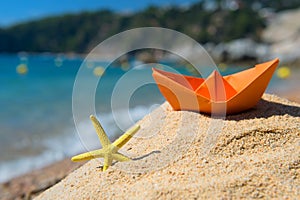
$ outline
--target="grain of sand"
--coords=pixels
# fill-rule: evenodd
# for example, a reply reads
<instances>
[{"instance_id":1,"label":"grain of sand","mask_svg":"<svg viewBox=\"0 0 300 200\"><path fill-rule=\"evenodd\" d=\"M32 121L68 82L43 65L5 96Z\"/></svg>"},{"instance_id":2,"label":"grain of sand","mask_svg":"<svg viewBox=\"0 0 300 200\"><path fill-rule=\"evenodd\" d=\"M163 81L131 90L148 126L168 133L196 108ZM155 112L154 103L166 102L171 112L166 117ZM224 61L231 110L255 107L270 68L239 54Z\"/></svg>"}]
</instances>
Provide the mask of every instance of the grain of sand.
<instances>
[{"instance_id":1,"label":"grain of sand","mask_svg":"<svg viewBox=\"0 0 300 200\"><path fill-rule=\"evenodd\" d=\"M167 102L137 123L143 128L122 149L122 153L130 156L134 161L120 163L116 163L105 172L101 172L102 160L92 160L66 177L60 182L40 195L36 199L202 199L206 198L221 199L260 198L300 199L300 105L272 95L265 94L262 99L255 108L241 114L228 116L224 119L215 119L198 113L185 111L172 111Z\"/></svg>"}]
</instances>

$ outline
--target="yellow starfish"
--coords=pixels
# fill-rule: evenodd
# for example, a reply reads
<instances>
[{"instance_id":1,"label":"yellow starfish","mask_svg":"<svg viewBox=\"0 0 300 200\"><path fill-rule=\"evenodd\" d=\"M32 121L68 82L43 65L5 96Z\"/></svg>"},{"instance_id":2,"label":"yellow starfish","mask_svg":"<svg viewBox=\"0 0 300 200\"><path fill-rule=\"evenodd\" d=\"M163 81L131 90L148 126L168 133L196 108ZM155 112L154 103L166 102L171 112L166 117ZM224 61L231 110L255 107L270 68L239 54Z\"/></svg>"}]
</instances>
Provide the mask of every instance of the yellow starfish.
<instances>
[{"instance_id":1,"label":"yellow starfish","mask_svg":"<svg viewBox=\"0 0 300 200\"><path fill-rule=\"evenodd\" d=\"M131 159L124 155L118 152L119 149L129 141L132 137L140 128L139 124L135 126L126 132L113 143L111 143L98 120L97 120L95 116L91 115L90 118L95 128L101 144L102 145L102 149L100 149L81 154L73 157L72 158L71 160L75 162L79 161L88 160L101 157L104 158L104 162L103 171L107 171L108 167L112 165L112 161L115 160L122 162L131 160Z\"/></svg>"}]
</instances>

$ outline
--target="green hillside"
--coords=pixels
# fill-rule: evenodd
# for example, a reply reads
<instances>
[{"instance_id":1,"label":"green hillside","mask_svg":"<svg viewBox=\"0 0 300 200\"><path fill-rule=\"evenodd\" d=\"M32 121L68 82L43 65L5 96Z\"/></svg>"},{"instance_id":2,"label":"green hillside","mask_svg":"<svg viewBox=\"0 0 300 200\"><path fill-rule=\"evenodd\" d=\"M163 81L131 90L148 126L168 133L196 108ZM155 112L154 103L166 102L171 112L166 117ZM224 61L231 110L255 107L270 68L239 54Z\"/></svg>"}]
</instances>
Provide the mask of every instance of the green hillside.
<instances>
[{"instance_id":1,"label":"green hillside","mask_svg":"<svg viewBox=\"0 0 300 200\"><path fill-rule=\"evenodd\" d=\"M36 52L67 52L86 53L96 45L110 36L122 31L132 28L147 26L153 26L170 28L185 33L201 43L212 42L216 43L229 41L233 39L244 37L250 37L256 40L260 41L260 34L265 25L265 19L259 14L259 10L255 8L255 1L243 0L238 9L233 9L225 5L226 1L219 0L214 2L214 9L207 9L206 1L202 1L193 5L189 8L171 7L167 8L149 7L145 10L130 14L121 14L106 10L94 12L86 12L78 14L71 14L60 16L50 17L39 20L15 25L4 29L0 29L0 52L17 52L21 51ZM279 10L297 7L300 3L294 0L284 1L278 0L272 1L261 1L259 7L271 7L274 11Z\"/></svg>"}]
</instances>

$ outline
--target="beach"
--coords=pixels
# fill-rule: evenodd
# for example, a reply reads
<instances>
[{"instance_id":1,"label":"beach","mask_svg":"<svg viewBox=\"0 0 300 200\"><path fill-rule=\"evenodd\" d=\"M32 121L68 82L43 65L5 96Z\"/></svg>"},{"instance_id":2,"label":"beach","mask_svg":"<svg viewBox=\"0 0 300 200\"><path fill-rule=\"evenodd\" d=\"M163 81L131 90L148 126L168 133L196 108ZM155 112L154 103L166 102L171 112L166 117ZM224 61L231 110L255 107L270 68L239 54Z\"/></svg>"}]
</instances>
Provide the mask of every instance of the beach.
<instances>
[{"instance_id":1,"label":"beach","mask_svg":"<svg viewBox=\"0 0 300 200\"><path fill-rule=\"evenodd\" d=\"M85 163L74 163L70 161L70 156L71 156L78 152L79 153L78 149L84 150L83 149L81 144L74 135L74 131L73 128L68 128L73 126L69 119L67 125L70 126L66 128L59 126L62 125L66 125L64 121L62 121L58 127L57 125L50 128L50 126L44 126L43 123L35 127L24 129L30 132L36 129L35 133L41 131L47 135L51 136L54 143L51 143L51 148L54 148L55 153L42 154L41 156L37 156L37 162L29 159L28 162L20 163L18 162L14 163L13 167L9 167L9 172L16 172L23 171L30 166L34 166L33 171L17 177L7 180L0 184L0 199L30 199L35 197L39 195L44 191L50 188L59 182L66 177L73 171ZM245 112L244 114L238 115L242 120L229 120L233 116L229 116L227 120L225 120L226 123L230 121L233 123L233 121L246 121L243 123L250 123L249 127L252 127L252 121L250 124L251 119L257 118L257 122L258 121L262 122L267 119L272 123L277 124L277 118L269 118L273 116L285 115L289 116L291 112L292 108L288 107L286 111L281 108L280 104L287 104L296 105L296 113L299 105L280 98L276 98L275 102L279 102L279 105L275 103L270 106L272 107L268 110L257 110L257 112ZM153 169L157 169L157 166L148 166L147 163L161 163L160 160L162 156L165 159L170 159L164 163L176 162L172 158L180 159L176 154L176 152L186 148L179 145L178 146L174 145L170 147L173 153L168 156L165 151L161 151L161 146L153 146L149 145L158 142L149 140L148 142L143 142L140 147L127 147L133 149L129 152L124 153L134 158L134 156L138 157L140 155L144 153L140 152L133 152L136 148L137 150L141 149L146 151L145 146L148 147L148 155L150 150L155 157L154 160L148 161L143 164L143 168L145 168L148 170L142 170L141 175L133 177L138 177L143 176L145 172L149 172L153 173ZM295 72L289 78L285 80L283 79L281 80L276 77L271 82L270 86L267 90L268 93L274 93L293 102L297 102L300 103L300 97L298 92L298 84L299 70L295 70ZM143 121L138 123L144 123L144 125L142 137L146 138L150 137L153 127L149 127L149 124L156 124L156 131L163 127L163 123L154 123L157 121L165 122L170 125L164 132L169 133L168 138L160 137L159 141L165 141L165 143L169 144L168 140L172 141L172 137L176 134L173 130L174 128L171 123L174 117L179 121L179 116L175 115L183 112L179 112L174 112L174 116L167 116L166 112L161 113L156 111L151 114L149 119L154 120L153 122L149 121ZM146 119L151 109L145 107L135 107L130 110L131 115L139 117L134 120L141 119L144 114ZM193 133L187 143L189 147L192 145L192 141L196 140L196 136L201 138L204 134L198 134L199 130L196 129L203 126L199 123L187 129L191 129L189 131ZM100 121L104 122L105 129L115 130L115 128L111 125L113 120L112 115L106 113L105 115L101 115ZM49 106L54 105L59 108L60 108L61 104L61 97L58 101L53 101L50 105L48 100L42 103ZM151 99L155 93L151 92L152 97L147 100L149 101L159 103L161 97L157 95L157 98ZM63 114L63 116L71 112L68 106L63 109L59 109ZM68 134L62 134L62 138L56 140L53 136L60 133L61 135L61 130L65 130L62 132L68 132ZM189 117L183 119L188 120L184 122L190 126L195 123L194 119L189 119ZM129 169L141 169L140 163L137 163ZM122 163L124 166L117 164L111 168L115 169L114 167L119 165L120 167L115 170L123 169L128 166ZM186 112L185 115L194 114L192 115L196 118L203 115L194 113ZM87 129L87 133L90 135L94 135L94 129ZM143 95L135 96L139 99L145 99L145 93L140 93ZM88 127L91 123L87 120L88 121L83 123L84 127ZM288 124L282 127L288 127L291 125L296 126L292 122L288 122ZM63 100L64 105L68 102L69 96ZM208 123L209 118L201 118L201 122L203 120ZM36 142L32 142L28 144L32 149L32 145L36 145ZM206 159L197 161L206 163L210 159ZM183 166L188 164L188 161L182 161ZM159 169L168 167L164 165L160 165L162 166L158 166ZM291 117L297 117L298 121L296 124L299 122L299 114L295 114L297 115ZM19 153L27 155L27 151L23 151ZM69 81L71 86L73 80L72 77ZM151 89L152 92L152 88L145 88L145 92ZM213 162L209 165L214 169ZM202 148L202 144L193 144L199 146ZM97 173L102 174L97 167ZM27 77L23 77L22 81L25 81ZM21 142L18 140L17 144L21 147L23 146L18 144ZM49 163L49 156L53 161ZM204 169L203 174L208 174ZM280 110L280 114L277 113L278 108ZM235 124L238 128L241 124ZM93 169L93 166L89 167L89 170ZM103 179L101 174L101 177L97 176L99 179ZM99 167L102 163L97 162ZM275 110L274 114L270 110ZM246 117L251 113L251 117ZM119 180L117 176L114 180ZM203 152L199 153L202 157ZM171 192L175 189L170 188ZM148 74L142 76L150 76L149 74ZM264 98L270 98L270 95ZM93 142L99 144L99 141ZM165 108L167 104L163 104ZM205 128L201 129L205 132ZM243 143L247 143L246 139ZM275 153L278 149L274 149ZM48 61L52 63L52 60ZM9 111L10 107L7 107ZM264 116L265 113L268 116ZM165 121L167 118L169 121ZM178 140L183 138L177 138ZM185 153L188 150L184 150ZM98 165L95 162L94 165ZM57 70L62 70L58 68ZM60 112L57 111L56 114ZM129 142L128 146L131 144ZM162 152L164 154L161 156ZM47 166L43 168L40 167ZM177 177L177 172L175 174ZM203 175L198 175L201 177ZM255 129L255 126L252 128ZM234 151L234 148L231 150ZM86 165L83 167L86 168ZM90 162L93 163L94 161ZM221 161L218 162L222 163ZM99 191L102 192L103 190Z\"/></svg>"},{"instance_id":2,"label":"beach","mask_svg":"<svg viewBox=\"0 0 300 200\"><path fill-rule=\"evenodd\" d=\"M2 133L16 132L20 136L26 136L27 140L12 138L14 146L2 139L3 144L16 148L17 153L13 153L12 155L24 156L22 160L5 165L6 160L2 163L4 168L1 179L25 171L33 170L17 177L8 179L0 184L0 199L30 199L36 197L62 180L85 163L74 163L69 160L71 156L84 150L81 142L77 139L71 119L66 121L60 119L70 118L71 114L70 98L71 94L66 93L66 95L56 99L51 92L55 83L59 87L66 84L59 81L57 73L65 72L67 77L67 87L62 87L62 90L70 91L75 77L69 75L65 70L71 70L73 75L77 69L70 69L70 65L79 65L82 60L65 61L64 68L58 68L49 73L48 67L44 69L44 76L51 75L52 78L36 80L35 78L29 82L29 78L35 76L35 72L40 64L44 65L48 63L50 68L54 58L43 57L29 57L28 59L33 66L31 69L30 76L20 77L15 77L13 70L10 75L19 81L23 82L24 90L22 95L29 99L24 107L18 99L14 99L19 109L28 109L35 113L35 110L43 108L45 110L43 118L47 118L53 113L60 116L54 121L44 120L43 122L32 126L25 127L21 126L11 126L12 131L5 131ZM176 145L181 143L180 139L186 140L185 135L175 141L171 140L175 133L172 124L173 117L180 121L178 114L182 112L174 112L174 116L167 116L167 112L160 113L156 111L149 115L152 121L141 121L144 125L142 137L147 138L151 136L153 128L148 125L152 124L156 124L156 131L164 126L162 122L170 124L164 132L169 133L168 138L160 137L158 141L168 144L173 141L172 146L169 146L171 154L161 150L161 146L154 146L150 144L161 144L154 140L144 141L141 145L134 148L129 152L124 153L132 158L138 157L146 151L145 155L152 154L154 160L146 160L141 167L141 163L133 162L135 164L131 166L123 163L119 163L112 167L119 166L116 170L124 169L126 167L130 167L131 171L142 168L147 170L142 170L138 177L148 173L168 167L164 163L169 164L181 158L175 152L187 152L186 146ZM300 97L298 92L299 70L295 69L293 74L287 79L279 79L275 76L266 92L275 93L294 102L300 102ZM130 114L135 117L135 122L144 116L147 118L148 114L153 108L149 109L149 105L152 103L160 104L162 98L156 88L146 87L135 96L136 106L130 109ZM104 124L105 129L114 130L109 132L114 139L117 134L117 129L112 125L114 120L112 115L108 111L102 109L110 106L101 100L97 105L101 112L100 119ZM193 127L186 127L190 133L193 133L187 143L189 149L196 136L201 138L204 134L198 134L198 128L202 127L202 131L206 131L203 125L199 123L193 125L196 121L187 117L185 123ZM40 81L43 90L45 84L49 86L46 93L43 93L45 101L35 101L37 96L31 96L31 87L35 87L36 84L30 84L36 81ZM274 107L267 111L261 110L252 114L252 118L263 119L278 115L278 113L270 113L271 110L278 109L278 105L274 103ZM6 106L6 111L2 115L6 113L3 127L8 127L13 123L4 123L15 118L9 117L14 113L10 111L16 106ZM89 128L90 122L88 119L80 125L86 128L85 134L93 136L95 135L93 128ZM151 76L150 69L148 71L142 70L138 72L143 77ZM191 114L196 118L203 115L189 112L183 112L185 116ZM40 116L28 117L23 117L30 121L29 125ZM113 75L118 74L122 75L122 71L117 68L113 68ZM104 82L112 85L111 76L107 76L104 81L108 80L111 82ZM142 108L139 103L145 103L145 95L148 94L147 98L147 103ZM280 115L289 115L290 111L281 111ZM36 133L42 132L45 137L36 137ZM249 119L245 117L249 112L240 115L241 119ZM288 101L281 99L277 99L277 101L284 104ZM160 165L149 166L148 163L160 163ZM209 118L201 118L204 122L208 123ZM263 113L269 113L269 116L262 117ZM93 144L99 145L99 141L94 140ZM12 156L5 151L2 155ZM134 152L135 149L141 149L141 152ZM119 110L118 113L123 115L123 110ZM161 163L161 157L167 160ZM203 159L206 161L198 161L207 163L209 159ZM229 122L232 115L224 122ZM188 161L182 163L182 165L187 165ZM273 122L276 123L276 119L271 118ZM203 148L202 144L195 144ZM65 79L65 76L61 76L60 79ZM42 151L41 145L46 148ZM202 157L203 152L198 152ZM12 88L11 92L17 90ZM155 123L160 120L162 123ZM32 151L27 151L29 147ZM204 174L209 173L204 170ZM4 96L10 96L5 93ZM46 110L52 110L50 113ZM97 162L99 167L101 163ZM11 80L6 77L7 81ZM165 108L167 104L163 104ZM22 135L23 131L26 135ZM147 151L144 147L148 147ZM98 169L97 173L101 173ZM115 180L119 180L116 176ZM175 190L170 188L171 191Z\"/></svg>"},{"instance_id":3,"label":"beach","mask_svg":"<svg viewBox=\"0 0 300 200\"><path fill-rule=\"evenodd\" d=\"M104 199L108 198L121 199L175 199L210 198L229 199L252 198L263 198L296 199L300 197L300 178L299 174L300 156L300 105L277 96L265 94L262 99L254 109L240 114L228 116L222 120L221 131L216 130L208 131L213 119L208 116L193 112L183 111L172 111L167 102L137 123L143 128L124 147L122 153L130 156L134 160L126 163L116 163L105 172L101 172L101 160L91 160L78 169L71 173L65 178L39 195L36 199ZM216 137L208 137L207 133L217 133ZM161 120L168 123L160 123ZM188 121L188 124L182 122ZM175 146L173 141L177 142Z\"/></svg>"},{"instance_id":4,"label":"beach","mask_svg":"<svg viewBox=\"0 0 300 200\"><path fill-rule=\"evenodd\" d=\"M0 200L29 199L273 199L300 199L300 95L299 91L300 77L300 20L300 2L292 0L264 1L200 1L190 0L182 2L173 0L128 2L103 1L79 3L59 2L58 6L47 0L40 3L28 2L20 7L11 1L2 4L3 9L9 11L0 13L0 109ZM156 77L155 69L184 75L190 84L186 85L174 75L161 82ZM96 152L100 158L78 162L84 152ZM262 73L262 65L256 65L275 59L277 64ZM199 105L195 110L190 97L191 92L191 88L196 94ZM108 138L103 135L99 124L88 116L95 116L99 121ZM134 126L139 129L132 138L128 130ZM223 104L224 111L216 113ZM175 106L182 99L185 103ZM102 147L102 151L93 151Z\"/></svg>"}]
</instances>

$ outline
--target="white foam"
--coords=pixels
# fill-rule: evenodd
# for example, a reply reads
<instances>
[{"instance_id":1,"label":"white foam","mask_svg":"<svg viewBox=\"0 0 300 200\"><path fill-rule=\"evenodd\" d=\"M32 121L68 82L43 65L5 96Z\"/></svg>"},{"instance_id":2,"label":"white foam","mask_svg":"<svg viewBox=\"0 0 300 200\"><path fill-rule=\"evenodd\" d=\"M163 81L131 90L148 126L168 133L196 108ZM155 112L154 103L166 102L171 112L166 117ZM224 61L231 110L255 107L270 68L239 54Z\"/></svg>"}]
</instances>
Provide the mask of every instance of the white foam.
<instances>
[{"instance_id":1,"label":"white foam","mask_svg":"<svg viewBox=\"0 0 300 200\"><path fill-rule=\"evenodd\" d=\"M78 133L74 127L68 129L64 131L62 135L55 137L47 138L41 142L45 149L44 152L36 156L27 156L20 159L12 160L5 162L1 162L0 169L0 182L4 182L14 177L24 174L33 170L41 168L50 164L63 159L88 150L92 150L100 147L100 143L90 120L88 119L78 124L80 130L84 130L84 133ZM120 130L117 126L114 118L112 113L99 114L98 118L103 126L105 130L109 135L110 138L116 138L120 132ZM131 117L134 122L140 119L151 111L151 106L137 106L129 111ZM117 111L118 115L118 119L122 119L128 111L123 109ZM123 122L128 128L133 125L131 121L125 120Z\"/></svg>"}]
</instances>

